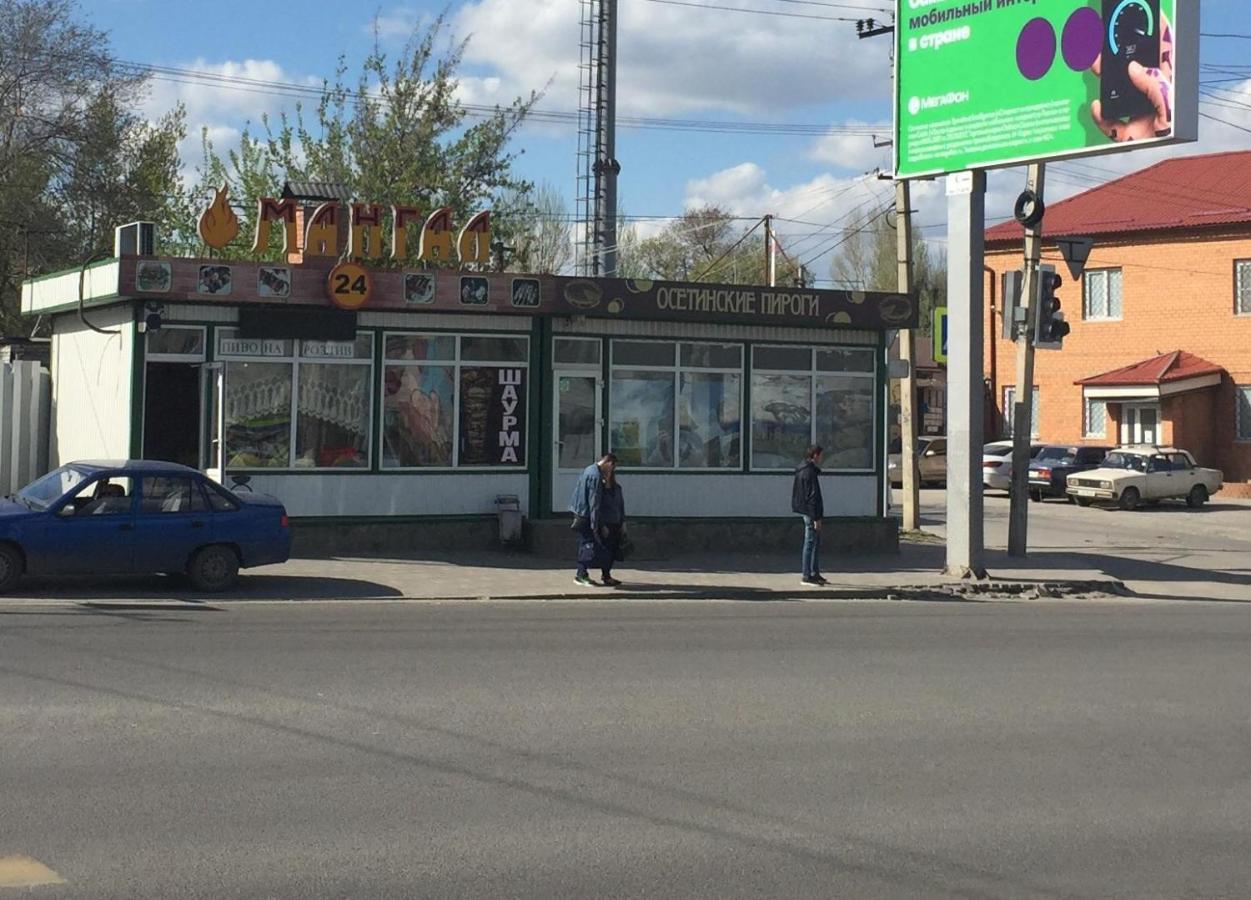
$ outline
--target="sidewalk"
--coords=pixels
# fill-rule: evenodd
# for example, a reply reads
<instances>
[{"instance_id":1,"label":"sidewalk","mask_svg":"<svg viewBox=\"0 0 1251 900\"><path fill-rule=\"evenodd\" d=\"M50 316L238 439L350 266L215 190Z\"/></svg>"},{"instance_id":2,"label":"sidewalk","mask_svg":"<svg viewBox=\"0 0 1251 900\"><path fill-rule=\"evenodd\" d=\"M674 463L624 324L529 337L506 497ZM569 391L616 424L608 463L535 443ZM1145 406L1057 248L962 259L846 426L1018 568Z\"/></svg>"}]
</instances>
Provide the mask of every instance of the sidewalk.
<instances>
[{"instance_id":1,"label":"sidewalk","mask_svg":"<svg viewBox=\"0 0 1251 900\"><path fill-rule=\"evenodd\" d=\"M971 585L941 576L945 549L932 539L904 542L899 556L845 558L827 557L824 575L832 584L821 589L800 585L796 555L775 556L696 558L650 562L643 560L622 565L613 574L625 583L619 588L583 587L574 583L572 565L506 552L473 555L457 554L417 560L347 558L295 559L285 564L243 571L236 589L224 595L197 594L178 579L156 577L115 579L32 579L22 583L15 599L40 600L230 601L249 600L340 600L403 599L439 601L468 600L694 599L759 601L871 599L953 600L998 597L1038 598L1121 594L1124 585L1097 570L994 568L991 581Z\"/></svg>"}]
</instances>

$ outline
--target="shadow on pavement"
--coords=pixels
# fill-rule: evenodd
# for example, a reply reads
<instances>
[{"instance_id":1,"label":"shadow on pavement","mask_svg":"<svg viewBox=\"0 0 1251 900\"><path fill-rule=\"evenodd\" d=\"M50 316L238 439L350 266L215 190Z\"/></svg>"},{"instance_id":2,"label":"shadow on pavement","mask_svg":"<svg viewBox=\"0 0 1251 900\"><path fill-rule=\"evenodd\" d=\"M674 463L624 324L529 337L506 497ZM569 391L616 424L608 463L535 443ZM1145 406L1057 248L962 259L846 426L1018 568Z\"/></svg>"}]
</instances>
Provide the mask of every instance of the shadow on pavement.
<instances>
[{"instance_id":1,"label":"shadow on pavement","mask_svg":"<svg viewBox=\"0 0 1251 900\"><path fill-rule=\"evenodd\" d=\"M222 593L210 593L193 590L183 579L171 576L67 577L29 577L23 580L13 594L4 600L33 600L136 601L135 608L150 609L158 601L183 601L194 604L214 600L358 599L400 597L402 592L392 586L366 580L338 577L241 574L236 588ZM122 609L123 604L109 603L108 609Z\"/></svg>"}]
</instances>

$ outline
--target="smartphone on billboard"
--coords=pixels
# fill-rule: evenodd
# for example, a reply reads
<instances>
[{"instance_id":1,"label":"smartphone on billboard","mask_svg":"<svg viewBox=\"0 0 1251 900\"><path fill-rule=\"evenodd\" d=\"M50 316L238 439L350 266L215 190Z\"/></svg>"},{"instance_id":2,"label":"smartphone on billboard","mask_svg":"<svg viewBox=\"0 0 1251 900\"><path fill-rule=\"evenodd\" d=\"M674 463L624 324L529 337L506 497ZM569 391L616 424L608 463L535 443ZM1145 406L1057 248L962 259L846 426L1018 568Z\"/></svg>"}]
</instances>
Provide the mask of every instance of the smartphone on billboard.
<instances>
[{"instance_id":1,"label":"smartphone on billboard","mask_svg":"<svg viewBox=\"0 0 1251 900\"><path fill-rule=\"evenodd\" d=\"M1160 67L1161 21L1159 0L1102 0L1104 28L1100 83L1100 96L1103 118L1109 120L1127 119L1155 113L1149 98L1131 82L1128 69L1132 61L1148 69Z\"/></svg>"}]
</instances>

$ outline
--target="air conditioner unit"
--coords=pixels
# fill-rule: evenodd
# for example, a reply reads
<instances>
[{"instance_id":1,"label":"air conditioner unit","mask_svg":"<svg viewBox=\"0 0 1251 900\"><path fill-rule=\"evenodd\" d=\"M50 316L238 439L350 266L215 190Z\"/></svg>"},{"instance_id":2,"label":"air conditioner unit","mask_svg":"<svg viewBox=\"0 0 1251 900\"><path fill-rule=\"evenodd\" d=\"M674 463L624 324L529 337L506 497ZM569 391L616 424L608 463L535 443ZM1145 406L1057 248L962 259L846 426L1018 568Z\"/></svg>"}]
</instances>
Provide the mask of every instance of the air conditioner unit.
<instances>
[{"instance_id":1,"label":"air conditioner unit","mask_svg":"<svg viewBox=\"0 0 1251 900\"><path fill-rule=\"evenodd\" d=\"M115 229L115 257L148 257L155 256L155 225L151 222L132 222Z\"/></svg>"}]
</instances>

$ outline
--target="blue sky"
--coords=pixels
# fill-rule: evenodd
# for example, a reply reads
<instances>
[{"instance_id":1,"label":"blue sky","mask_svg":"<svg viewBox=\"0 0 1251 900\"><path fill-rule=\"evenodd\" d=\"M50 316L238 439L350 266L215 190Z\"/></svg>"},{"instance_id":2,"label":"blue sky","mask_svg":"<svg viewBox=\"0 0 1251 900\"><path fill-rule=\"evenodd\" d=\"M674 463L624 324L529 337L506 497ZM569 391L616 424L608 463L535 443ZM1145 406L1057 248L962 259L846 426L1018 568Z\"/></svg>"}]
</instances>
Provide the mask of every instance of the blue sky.
<instances>
[{"instance_id":1,"label":"blue sky","mask_svg":"<svg viewBox=\"0 0 1251 900\"><path fill-rule=\"evenodd\" d=\"M572 112L577 108L578 0L473 0L452 4L305 0L300 4L231 0L82 0L83 14L110 33L115 53L124 60L274 81L314 84L331 75L341 54L353 69L373 46L376 13L383 49L397 50L407 36L446 7L453 33L469 39L462 75L464 97L474 103L506 102L520 93L547 88L542 108ZM834 126L889 123L889 37L859 41L852 23L832 19L873 15L842 6L890 8L890 0L850 0L798 3L793 0L689 0L701 4L771 11L765 16L639 0L621 0L619 100L622 115ZM889 196L889 185L859 176L889 162L888 151L874 148L868 135L737 135L621 128L618 135L621 200L628 216L671 216L696 203L715 202L746 218L770 213L812 224L782 223L781 234L797 256L818 259L821 276L829 273L821 251L839 219ZM198 163L198 130L204 125L220 145L230 146L245 122L292 105L290 100L221 86L154 80L148 108L155 113L179 100L186 104L193 133L184 161ZM516 142L522 176L552 183L573 205L576 143L573 127L528 127ZM1052 198L1084 189L1107 173L1128 171L1159 159L1159 150L1054 167L1048 190ZM1251 34L1251 5L1244 0L1202 0L1204 32ZM1251 147L1251 134L1203 120L1200 145L1169 153ZM1245 64L1250 40L1204 38L1200 57L1205 64ZM1021 171L1008 170L992 178L987 216L1002 216L1024 180ZM942 184L918 187L922 221L930 238L942 241ZM1209 107L1214 114L1251 128L1251 110ZM1241 92L1251 104L1251 82L1220 85Z\"/></svg>"}]
</instances>

